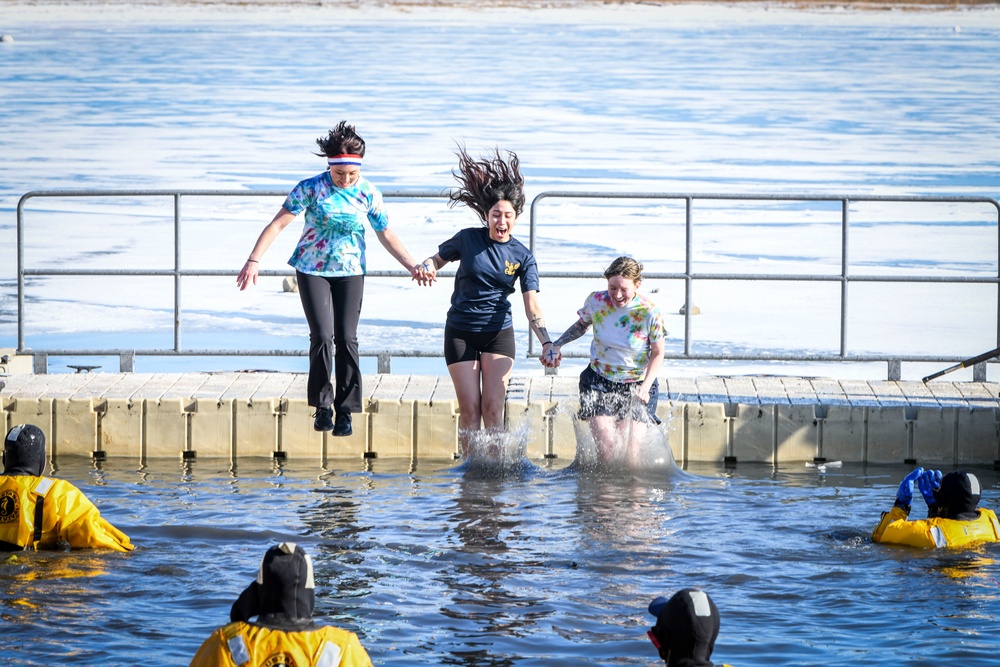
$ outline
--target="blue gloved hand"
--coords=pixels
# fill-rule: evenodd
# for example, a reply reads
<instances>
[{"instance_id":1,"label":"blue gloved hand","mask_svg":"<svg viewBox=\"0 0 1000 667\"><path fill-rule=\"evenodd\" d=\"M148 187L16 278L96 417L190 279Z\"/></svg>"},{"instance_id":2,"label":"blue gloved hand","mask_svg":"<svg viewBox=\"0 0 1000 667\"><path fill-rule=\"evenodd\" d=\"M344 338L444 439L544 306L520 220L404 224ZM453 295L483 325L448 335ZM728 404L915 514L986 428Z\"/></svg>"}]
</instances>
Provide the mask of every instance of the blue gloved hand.
<instances>
[{"instance_id":1,"label":"blue gloved hand","mask_svg":"<svg viewBox=\"0 0 1000 667\"><path fill-rule=\"evenodd\" d=\"M936 505L935 490L940 489L942 477L941 471L937 470L938 471L927 469L920 477L918 481L918 487L925 501L929 507Z\"/></svg>"},{"instance_id":2,"label":"blue gloved hand","mask_svg":"<svg viewBox=\"0 0 1000 667\"><path fill-rule=\"evenodd\" d=\"M924 472L923 468L917 468L903 478L897 492L897 501L904 505L908 506L911 504L914 486L922 476Z\"/></svg>"}]
</instances>

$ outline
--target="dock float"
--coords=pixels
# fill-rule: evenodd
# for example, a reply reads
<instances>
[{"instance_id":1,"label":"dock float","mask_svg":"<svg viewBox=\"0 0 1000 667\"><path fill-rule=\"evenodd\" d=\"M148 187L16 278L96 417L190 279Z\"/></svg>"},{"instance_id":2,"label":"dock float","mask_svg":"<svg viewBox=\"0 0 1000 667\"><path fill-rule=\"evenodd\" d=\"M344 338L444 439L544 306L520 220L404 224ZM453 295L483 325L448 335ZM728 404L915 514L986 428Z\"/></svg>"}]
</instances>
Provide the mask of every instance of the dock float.
<instances>
[{"instance_id":1,"label":"dock float","mask_svg":"<svg viewBox=\"0 0 1000 667\"><path fill-rule=\"evenodd\" d=\"M227 459L235 463L244 457L313 460L322 466L337 458L456 458L458 454L458 404L450 379L442 376L381 374L364 376L365 409L354 417L352 436L338 437L312 430L314 409L306 404L306 373L253 372L169 373L154 374L86 372L73 374L13 374L0 376L0 403L7 429L18 423L35 423L47 434L50 457L85 456L100 461L110 459ZM659 414L677 462L769 463L774 464L833 461L895 464L996 465L1000 458L1000 382L925 382L841 380L773 376L707 376L695 378L660 378ZM510 428L525 427L528 458L573 460L576 447L577 376L539 376L512 377L507 394L506 419Z\"/></svg>"}]
</instances>

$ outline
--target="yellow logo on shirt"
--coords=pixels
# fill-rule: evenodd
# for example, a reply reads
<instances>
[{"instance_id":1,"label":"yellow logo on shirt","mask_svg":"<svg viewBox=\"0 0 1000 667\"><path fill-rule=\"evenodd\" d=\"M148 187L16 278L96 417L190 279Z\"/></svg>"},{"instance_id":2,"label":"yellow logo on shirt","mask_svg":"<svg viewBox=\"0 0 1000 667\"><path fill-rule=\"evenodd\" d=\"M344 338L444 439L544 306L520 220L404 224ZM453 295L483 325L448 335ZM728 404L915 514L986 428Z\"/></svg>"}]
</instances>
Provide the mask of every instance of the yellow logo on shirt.
<instances>
[{"instance_id":1,"label":"yellow logo on shirt","mask_svg":"<svg viewBox=\"0 0 1000 667\"><path fill-rule=\"evenodd\" d=\"M507 275L515 275L515 273L519 267L520 263L513 264L505 259L506 266L505 273Z\"/></svg>"},{"instance_id":2,"label":"yellow logo on shirt","mask_svg":"<svg viewBox=\"0 0 1000 667\"><path fill-rule=\"evenodd\" d=\"M0 493L0 523L11 523L19 520L20 512L19 499L16 492L8 490Z\"/></svg>"}]
</instances>

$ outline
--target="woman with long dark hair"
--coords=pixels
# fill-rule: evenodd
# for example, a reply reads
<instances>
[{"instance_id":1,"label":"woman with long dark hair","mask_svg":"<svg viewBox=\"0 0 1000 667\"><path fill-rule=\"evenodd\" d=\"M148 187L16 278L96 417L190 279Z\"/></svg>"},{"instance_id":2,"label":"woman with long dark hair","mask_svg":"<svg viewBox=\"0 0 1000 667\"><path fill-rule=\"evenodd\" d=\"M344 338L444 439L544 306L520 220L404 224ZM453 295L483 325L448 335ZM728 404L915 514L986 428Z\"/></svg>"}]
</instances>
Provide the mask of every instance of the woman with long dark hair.
<instances>
[{"instance_id":1,"label":"woman with long dark hair","mask_svg":"<svg viewBox=\"0 0 1000 667\"><path fill-rule=\"evenodd\" d=\"M507 385L514 365L515 341L509 298L519 284L529 325L543 345L543 353L551 344L537 296L539 289L538 273L534 255L512 233L525 204L524 183L516 153L496 150L483 159L475 160L462 148L458 151L459 167L453 173L460 186L450 193L450 205L464 204L476 213L482 225L462 230L439 246L438 253L424 261L424 280L434 280L437 271L451 261L459 262L445 328L444 353L449 372L455 388L460 410L460 440L463 456L468 454L470 436L481 429L494 432L502 431Z\"/></svg>"}]
</instances>

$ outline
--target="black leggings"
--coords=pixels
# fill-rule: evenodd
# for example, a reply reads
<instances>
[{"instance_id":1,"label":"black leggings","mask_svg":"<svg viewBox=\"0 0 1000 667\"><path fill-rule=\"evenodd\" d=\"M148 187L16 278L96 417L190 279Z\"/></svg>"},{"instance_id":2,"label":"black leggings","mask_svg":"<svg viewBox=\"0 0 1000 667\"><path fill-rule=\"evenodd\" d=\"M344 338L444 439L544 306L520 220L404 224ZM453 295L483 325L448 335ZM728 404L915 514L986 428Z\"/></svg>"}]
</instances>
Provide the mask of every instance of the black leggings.
<instances>
[{"instance_id":1,"label":"black leggings","mask_svg":"<svg viewBox=\"0 0 1000 667\"><path fill-rule=\"evenodd\" d=\"M296 274L300 298L310 331L309 372L307 387L308 405L315 407L333 406L336 413L362 413L362 379L358 349L357 332L364 290L364 276L328 277L307 274L297 271ZM335 374L335 388L330 379Z\"/></svg>"}]
</instances>

